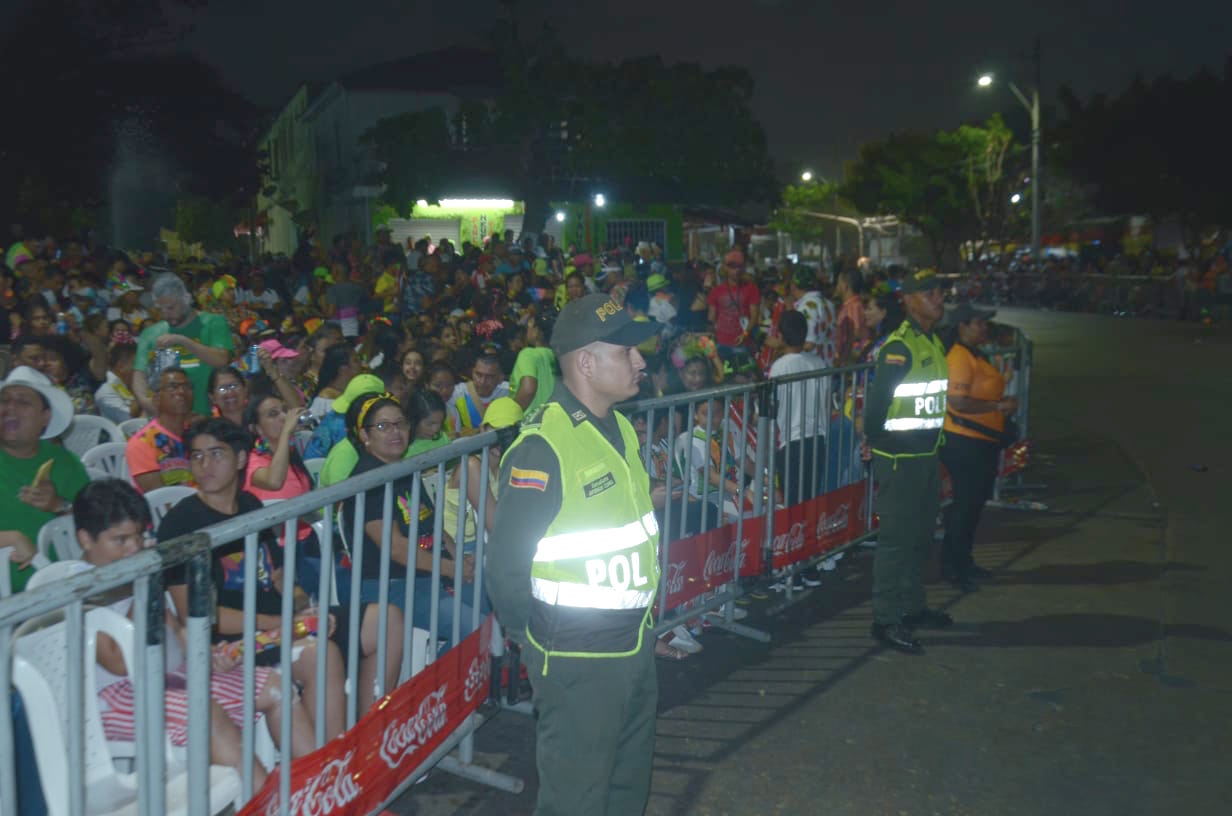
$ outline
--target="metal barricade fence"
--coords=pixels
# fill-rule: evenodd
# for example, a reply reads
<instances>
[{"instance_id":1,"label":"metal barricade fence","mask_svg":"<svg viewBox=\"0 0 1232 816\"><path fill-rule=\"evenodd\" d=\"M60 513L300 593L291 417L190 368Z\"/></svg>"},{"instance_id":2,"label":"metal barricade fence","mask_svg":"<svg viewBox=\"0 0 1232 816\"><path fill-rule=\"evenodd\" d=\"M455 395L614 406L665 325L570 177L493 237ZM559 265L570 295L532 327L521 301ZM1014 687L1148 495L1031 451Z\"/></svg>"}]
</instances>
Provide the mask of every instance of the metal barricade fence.
<instances>
[{"instance_id":1,"label":"metal barricade fence","mask_svg":"<svg viewBox=\"0 0 1232 816\"><path fill-rule=\"evenodd\" d=\"M722 610L711 622L736 633L765 640L765 633L736 623L733 601L742 594L741 580L780 572L787 576L870 537L869 479L860 452L863 391L871 364L840 369L825 369L786 376L762 383L737 384L626 404L620 407L643 436L643 459L653 484L664 498L660 511L661 586L657 632L662 633L702 615ZM848 514L840 526L827 512L842 506ZM778 429L779 410L793 427ZM785 592L792 598L790 579Z\"/></svg>"},{"instance_id":2,"label":"metal barricade fence","mask_svg":"<svg viewBox=\"0 0 1232 816\"><path fill-rule=\"evenodd\" d=\"M210 679L214 622L213 551L243 543L241 768L235 786L241 814L318 812L377 812L432 766L510 791L521 790L521 781L471 764L473 732L485 721L478 705L488 696L489 655L500 655L503 638L485 609L482 591L487 485L477 492L473 580L463 581L464 569L443 570L446 559L465 565L468 467L456 465L458 517L454 531L443 529L448 468L469 456L478 457L482 475L494 464L496 434L486 432L238 517L97 569L0 601L0 665L11 665L17 627L62 609L68 670L65 717L67 814L86 813L84 719L93 690L85 685L87 601L100 593L132 585L135 610L132 676L136 695L135 796L141 815L167 813L163 782L167 769L187 768L187 814L210 813ZM642 456L661 503L659 634L706 613L722 611L713 621L733 632L765 641L767 634L735 622L735 604L745 580L785 575L787 602L793 599L790 575L874 536L871 474L861 456L863 403L872 365L797 373L761 383L737 384L621 406L643 437ZM299 520L320 513L319 564L315 595L324 606L337 590L345 597L346 655L332 658L328 638L319 638L311 666L298 666L295 591L281 593L276 640L280 761L263 790L255 790L259 548L262 535L280 531L284 542L282 587L296 587ZM187 635L188 738L185 758L168 755L164 719L163 572L182 564L188 572ZM0 712L0 815L16 813L12 715ZM379 563L375 571L364 568L365 495L381 490ZM312 751L289 762L295 738L293 710L301 687L309 694ZM431 491L436 509L430 545L431 575L417 581L415 565L430 546L416 537L421 498ZM425 669L415 673L415 602L428 594ZM1015 351L1021 367L1020 428L1027 429L1030 343L1024 336ZM409 527L402 584L393 554L394 512L402 513ZM401 642L396 688L385 688L390 630ZM373 683L374 707L366 713L359 708L361 675ZM341 737L328 731L340 694L346 699ZM334 587L336 562L351 559L347 585ZM375 627L375 653L361 654L368 626ZM0 691L12 691L11 674L0 670ZM447 634L451 649L437 656L438 636ZM350 499L354 509L340 515L339 506ZM375 624L363 620L375 605ZM451 620L443 634L442 614Z\"/></svg>"},{"instance_id":3,"label":"metal barricade fence","mask_svg":"<svg viewBox=\"0 0 1232 816\"><path fill-rule=\"evenodd\" d=\"M209 784L217 770L210 767L210 692L213 631L218 613L214 606L214 551L242 541L243 602L241 647L243 698L241 769L233 788L240 813L377 812L433 766L511 791L521 790L522 781L472 765L472 734L485 720L477 710L488 694L489 653L503 642L493 621L482 619L483 534L476 535L472 581L463 582L468 468L457 467L459 512L456 530L446 531L443 524L448 464L460 457L479 457L481 473L487 473L497 435L486 433L352 477L341 483L247 513L83 574L0 601L0 665L10 666L17 626L63 609L67 655L66 785L68 808L50 812L86 813L85 715L95 691L82 681L94 674L84 652L83 624L87 600L105 591L133 585L135 615L135 660L129 671L136 693L135 799L141 814L168 813L161 783L168 761L184 765L188 773L187 814L212 814ZM277 650L279 733L275 734L282 758L263 791L254 791L258 593L261 535L282 532L283 574L277 633L261 633ZM328 637L318 637L312 666L295 665L304 651L295 593L299 520L318 512L324 516L319 543L321 568L315 597L332 598L336 555L347 550L351 561L346 670L339 674ZM185 759L165 756L163 617L163 572L182 563L188 568L187 651L188 739ZM382 490L380 558L376 588L375 653L360 657L362 619L373 604L364 599L364 545L365 493ZM12 711L0 712L0 814L16 814ZM391 607L405 608L397 689L384 688ZM298 689L310 689L311 753L291 759ZM415 596L428 591L428 615L424 670L411 676L415 639ZM395 584L392 547L394 512L409 521L405 580ZM431 542L417 540L418 509L430 485L434 487L436 511ZM373 699L380 702L366 713L358 709L362 659L373 661ZM345 697L344 733L327 741L327 725L341 696ZM431 576L416 581L416 557L431 548ZM345 531L335 530L339 504L356 497ZM487 484L479 493L476 526L482 532ZM442 582L444 560L454 556L453 581ZM10 672L0 670L0 691L12 691ZM439 635L447 636L452 648L437 657ZM317 625L323 634L329 625L322 609ZM453 620L448 632L441 632L442 614ZM340 544L336 532L350 533Z\"/></svg>"}]
</instances>

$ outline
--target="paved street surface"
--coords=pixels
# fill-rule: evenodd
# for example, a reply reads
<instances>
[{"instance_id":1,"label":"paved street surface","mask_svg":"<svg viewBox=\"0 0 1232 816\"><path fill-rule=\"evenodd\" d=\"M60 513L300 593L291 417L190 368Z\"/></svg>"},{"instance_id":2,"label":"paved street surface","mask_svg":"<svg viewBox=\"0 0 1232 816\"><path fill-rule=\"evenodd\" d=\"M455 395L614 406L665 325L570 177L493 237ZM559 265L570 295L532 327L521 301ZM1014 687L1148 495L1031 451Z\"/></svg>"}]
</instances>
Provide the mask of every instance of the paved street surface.
<instances>
[{"instance_id":1,"label":"paved street surface","mask_svg":"<svg viewBox=\"0 0 1232 816\"><path fill-rule=\"evenodd\" d=\"M1227 428L1232 395L1232 334L1199 326L1002 309L1000 319L1025 328L1037 342L1031 430L1038 455L1029 480L1043 483L1048 512L988 511L980 534L976 558L998 574L981 592L961 598L938 582L930 587L930 604L947 609L959 623L944 633L923 633L928 655L914 658L875 650L868 639L870 551L853 554L798 606L768 619L754 600L749 621L773 633L767 646L710 631L703 639L706 652L681 663L659 663L662 693L650 814L846 814L1014 816L1018 814L1232 814L1232 620L1232 541L1216 531L1232 529L1232 432ZM526 779L526 791L515 797L437 771L392 808L401 814L528 814L534 809L533 723L506 711L478 733L477 762Z\"/></svg>"}]
</instances>

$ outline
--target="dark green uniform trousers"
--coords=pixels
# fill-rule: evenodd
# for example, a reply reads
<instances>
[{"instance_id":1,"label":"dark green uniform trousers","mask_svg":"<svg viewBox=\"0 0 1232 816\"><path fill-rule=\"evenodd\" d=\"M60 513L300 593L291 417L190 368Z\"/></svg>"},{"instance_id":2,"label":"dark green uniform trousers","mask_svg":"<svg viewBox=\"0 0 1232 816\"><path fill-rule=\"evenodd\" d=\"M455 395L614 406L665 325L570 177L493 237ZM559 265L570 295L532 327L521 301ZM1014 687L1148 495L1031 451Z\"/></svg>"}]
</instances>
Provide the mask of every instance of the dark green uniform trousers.
<instances>
[{"instance_id":1,"label":"dark green uniform trousers","mask_svg":"<svg viewBox=\"0 0 1232 816\"><path fill-rule=\"evenodd\" d=\"M874 475L878 485L874 508L879 518L873 580L873 617L876 624L897 624L904 616L916 613L925 607L923 572L932 545L940 501L940 474L937 456L902 457L895 460L874 454L873 459Z\"/></svg>"},{"instance_id":2,"label":"dark green uniform trousers","mask_svg":"<svg viewBox=\"0 0 1232 816\"><path fill-rule=\"evenodd\" d=\"M543 653L531 645L524 646L522 652L534 693L533 700L537 713L537 763L539 782L536 816L639 816L644 812L649 795L653 755L658 691L652 633L648 628L643 634L643 646L635 656L624 658L549 658L545 677Z\"/></svg>"}]
</instances>

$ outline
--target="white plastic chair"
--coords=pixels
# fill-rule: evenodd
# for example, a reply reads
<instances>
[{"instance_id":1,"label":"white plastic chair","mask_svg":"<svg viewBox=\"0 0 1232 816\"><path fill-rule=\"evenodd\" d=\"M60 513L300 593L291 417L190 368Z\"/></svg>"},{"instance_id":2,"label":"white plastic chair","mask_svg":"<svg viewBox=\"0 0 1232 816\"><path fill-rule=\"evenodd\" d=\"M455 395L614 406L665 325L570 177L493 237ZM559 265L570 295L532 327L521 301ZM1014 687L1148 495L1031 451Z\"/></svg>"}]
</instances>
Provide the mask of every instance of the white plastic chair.
<instances>
[{"instance_id":1,"label":"white plastic chair","mask_svg":"<svg viewBox=\"0 0 1232 816\"><path fill-rule=\"evenodd\" d=\"M67 685L70 670L66 652L66 625L60 612L24 624L14 644L13 683L23 699L31 721L40 723L40 727L31 731L40 778L50 816L67 816L69 809L67 732L68 724ZM131 623L108 608L91 609L85 614L84 683L84 723L86 810L92 816L126 816L137 813L138 783L136 774L117 772L106 742L97 697L94 693L97 637L101 631L113 637L120 646L127 667L133 665ZM209 766L209 813L218 814L230 806L240 793L240 777L232 767ZM167 765L165 814L185 814L188 810L187 770Z\"/></svg>"},{"instance_id":2,"label":"white plastic chair","mask_svg":"<svg viewBox=\"0 0 1232 816\"><path fill-rule=\"evenodd\" d=\"M314 487L320 487L320 475L326 460L322 457L316 457L303 460L304 465L313 482Z\"/></svg>"},{"instance_id":3,"label":"white plastic chair","mask_svg":"<svg viewBox=\"0 0 1232 816\"><path fill-rule=\"evenodd\" d=\"M63 579L68 578L93 568L89 562L77 559L66 559L45 565L34 573L27 582L26 589L30 590Z\"/></svg>"},{"instance_id":4,"label":"white plastic chair","mask_svg":"<svg viewBox=\"0 0 1232 816\"><path fill-rule=\"evenodd\" d=\"M75 518L70 513L54 518L47 522L40 528L36 544L39 554L49 561L52 561L52 548L54 548L55 560L81 559L82 551L76 536Z\"/></svg>"},{"instance_id":5,"label":"white plastic chair","mask_svg":"<svg viewBox=\"0 0 1232 816\"><path fill-rule=\"evenodd\" d=\"M78 413L73 419L64 435L62 436L64 447L79 457L91 448L105 442L123 442L125 438L118 425L102 417Z\"/></svg>"},{"instance_id":6,"label":"white plastic chair","mask_svg":"<svg viewBox=\"0 0 1232 816\"><path fill-rule=\"evenodd\" d=\"M125 439L130 438L148 423L149 419L142 417L122 421L118 426L122 433Z\"/></svg>"},{"instance_id":7,"label":"white plastic chair","mask_svg":"<svg viewBox=\"0 0 1232 816\"><path fill-rule=\"evenodd\" d=\"M101 444L91 448L81 455L82 464L88 469L93 468L101 469L111 478L115 478L131 482L126 456L126 443L122 441L114 441Z\"/></svg>"},{"instance_id":8,"label":"white plastic chair","mask_svg":"<svg viewBox=\"0 0 1232 816\"><path fill-rule=\"evenodd\" d=\"M85 468L89 481L100 481L109 479L113 477L99 466L86 466Z\"/></svg>"},{"instance_id":9,"label":"white plastic chair","mask_svg":"<svg viewBox=\"0 0 1232 816\"><path fill-rule=\"evenodd\" d=\"M146 493L145 498L150 508L153 521L153 527L156 532L168 511L183 499L197 492L195 488L182 485L174 485L157 488Z\"/></svg>"}]
</instances>

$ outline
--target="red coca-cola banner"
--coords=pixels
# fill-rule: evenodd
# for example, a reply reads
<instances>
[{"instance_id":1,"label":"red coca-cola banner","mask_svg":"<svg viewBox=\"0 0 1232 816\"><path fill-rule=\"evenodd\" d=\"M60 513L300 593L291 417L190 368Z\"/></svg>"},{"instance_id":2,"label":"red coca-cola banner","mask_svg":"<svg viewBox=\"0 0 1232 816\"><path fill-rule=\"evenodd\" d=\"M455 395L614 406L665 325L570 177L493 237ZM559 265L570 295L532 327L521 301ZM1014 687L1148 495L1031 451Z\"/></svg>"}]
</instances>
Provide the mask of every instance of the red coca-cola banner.
<instances>
[{"instance_id":1,"label":"red coca-cola banner","mask_svg":"<svg viewBox=\"0 0 1232 816\"><path fill-rule=\"evenodd\" d=\"M772 567L778 569L814 557L854 539L865 532L865 482L861 481L775 512L774 535L772 546Z\"/></svg>"},{"instance_id":2,"label":"red coca-cola banner","mask_svg":"<svg viewBox=\"0 0 1232 816\"><path fill-rule=\"evenodd\" d=\"M762 572L762 531L764 527L764 516L743 520L743 536L737 539L737 524L729 524L701 534L671 542L668 546L668 560L663 585L666 609L672 609L730 581L738 567L741 575L756 575Z\"/></svg>"},{"instance_id":3,"label":"red coca-cola banner","mask_svg":"<svg viewBox=\"0 0 1232 816\"><path fill-rule=\"evenodd\" d=\"M409 773L458 728L486 697L490 670L490 642L493 621L490 615L478 630L390 694L357 722L355 727L312 753L293 761L291 768L291 801L287 812L293 816L348 816L373 812L405 781ZM240 816L272 816L279 812L279 774L271 773L265 786L240 810Z\"/></svg>"}]
</instances>

